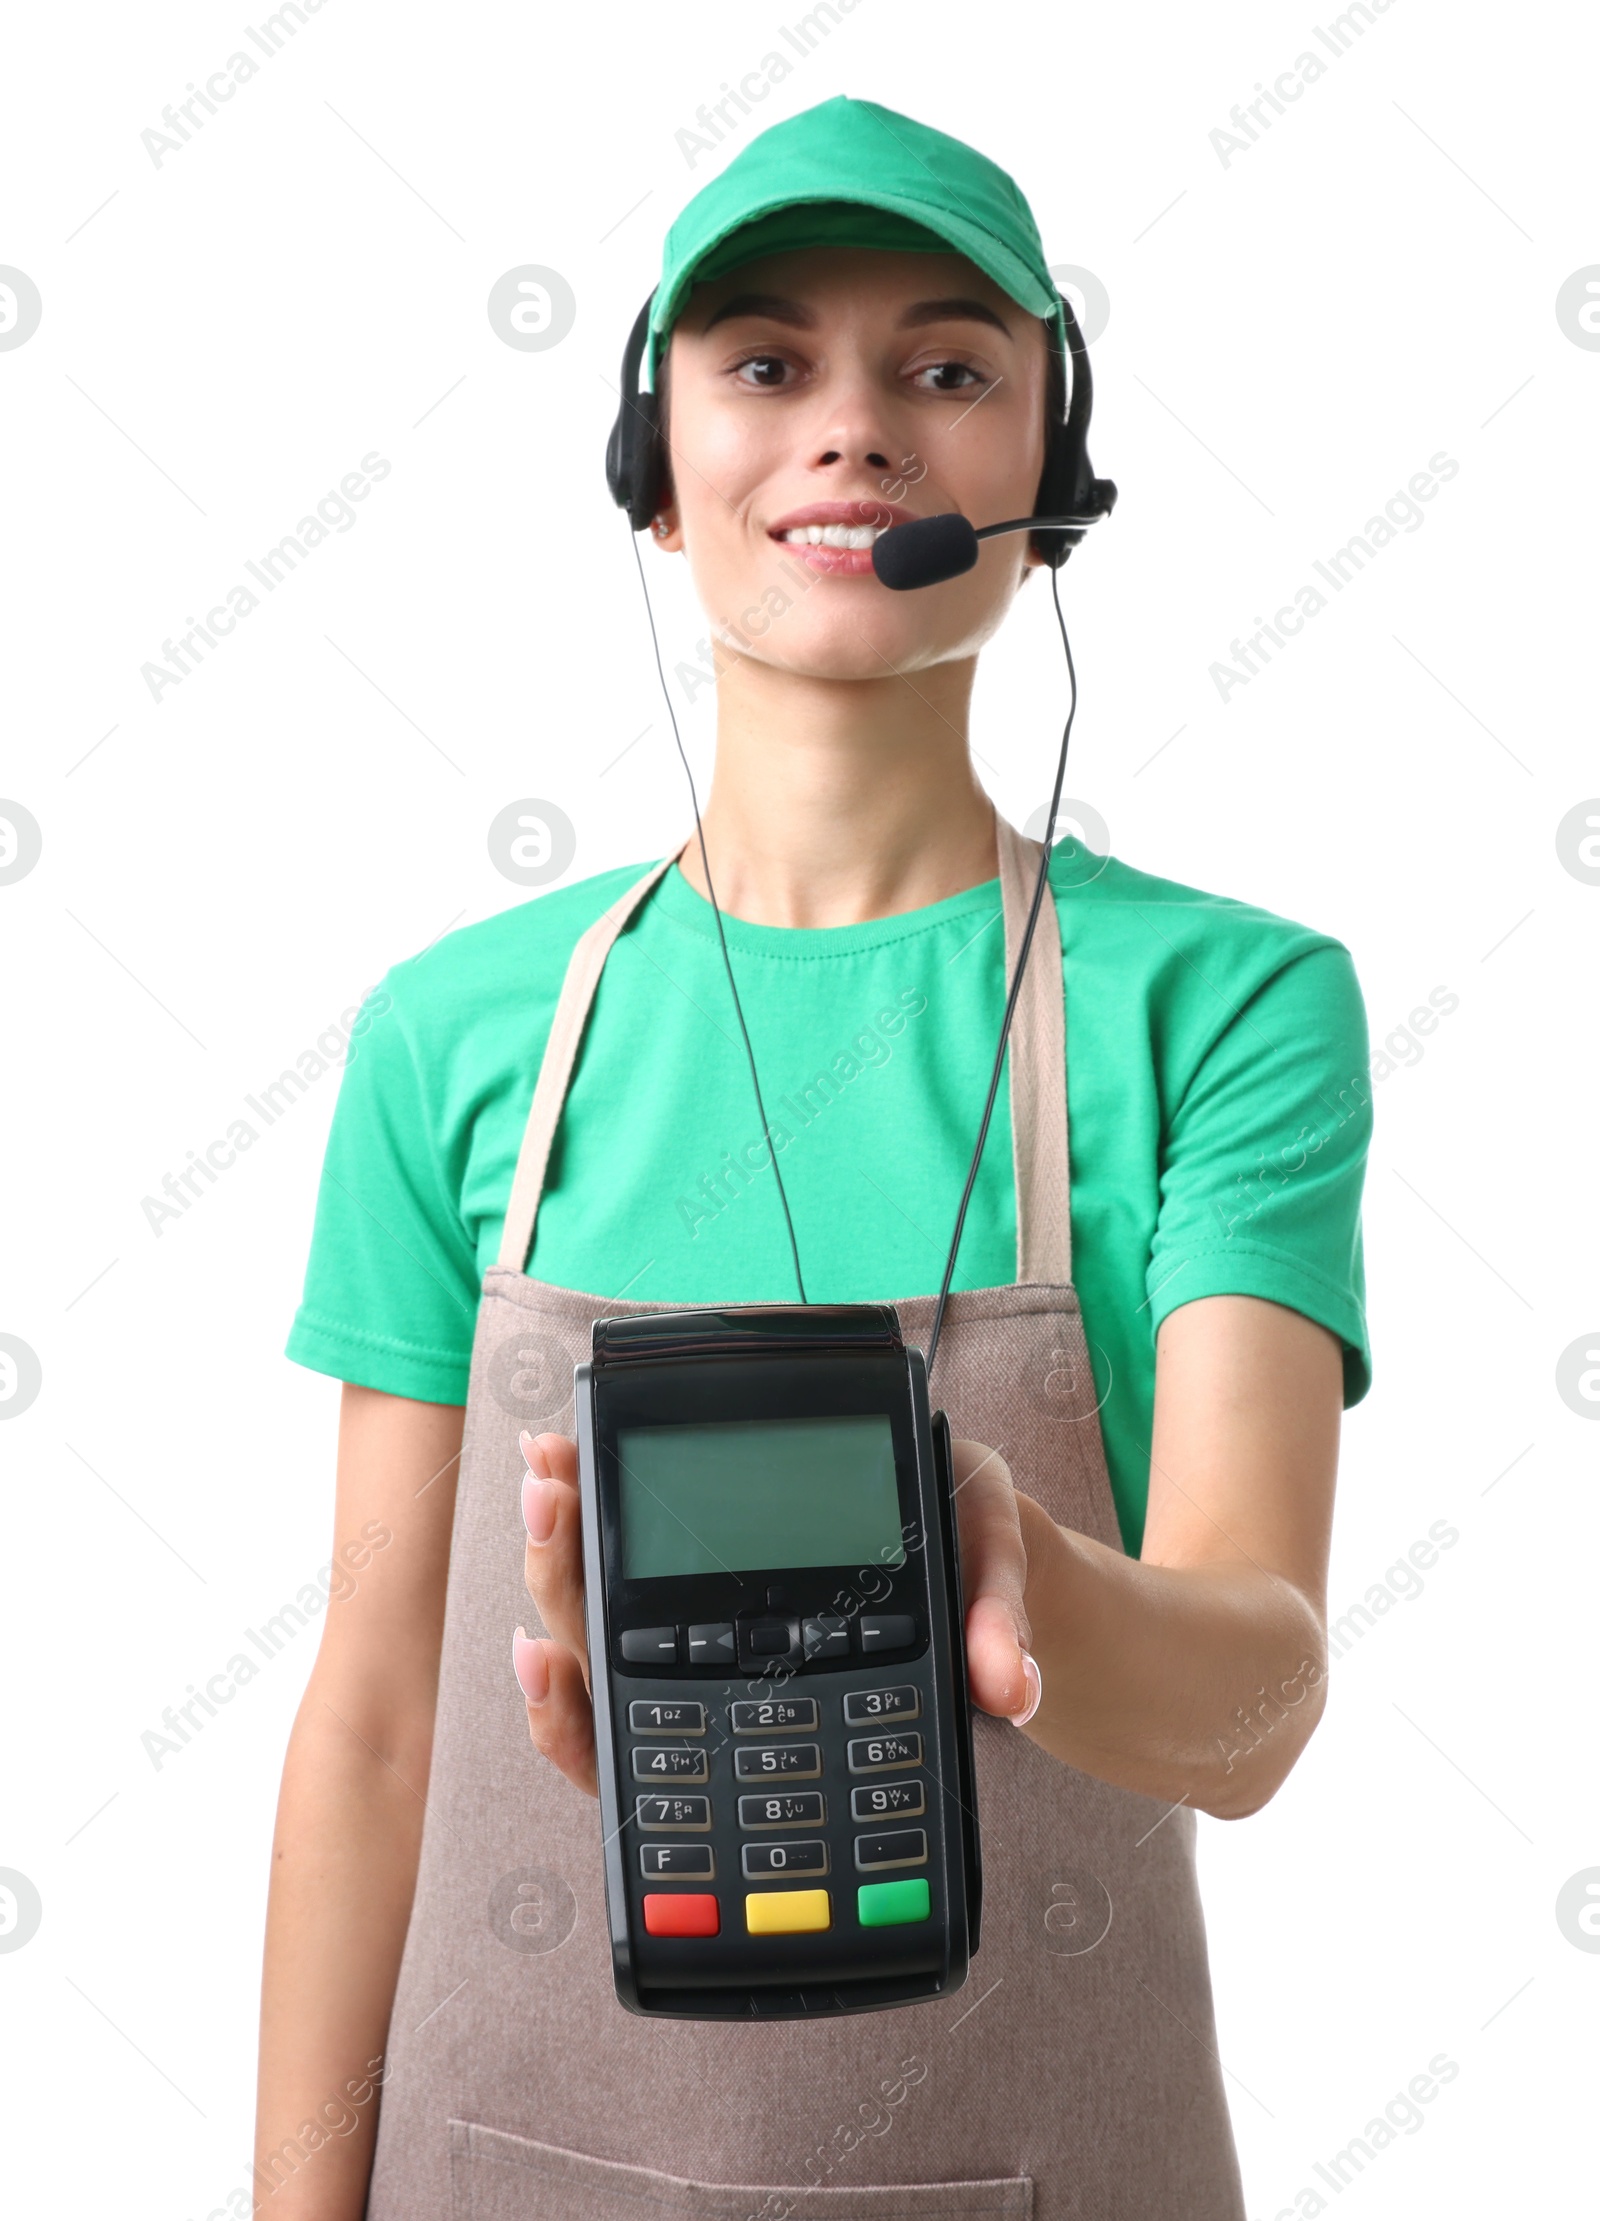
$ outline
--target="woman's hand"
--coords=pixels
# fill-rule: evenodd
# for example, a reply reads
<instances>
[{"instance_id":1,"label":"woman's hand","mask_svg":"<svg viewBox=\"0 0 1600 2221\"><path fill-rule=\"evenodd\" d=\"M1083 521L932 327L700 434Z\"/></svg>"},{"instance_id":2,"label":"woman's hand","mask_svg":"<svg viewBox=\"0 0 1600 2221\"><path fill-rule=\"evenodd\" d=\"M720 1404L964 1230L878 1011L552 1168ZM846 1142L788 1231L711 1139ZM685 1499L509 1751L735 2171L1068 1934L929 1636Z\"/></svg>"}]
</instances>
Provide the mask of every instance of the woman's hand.
<instances>
[{"instance_id":1,"label":"woman's hand","mask_svg":"<svg viewBox=\"0 0 1600 2221\"><path fill-rule=\"evenodd\" d=\"M525 1582L549 1636L530 1640L519 1627L513 1640L513 1665L525 1699L530 1733L534 1746L580 1789L598 1795L584 1619L584 1584L576 1442L551 1432L535 1437L525 1430L519 1439L528 1468L521 1485L522 1511L528 1539L525 1551Z\"/></svg>"},{"instance_id":2,"label":"woman's hand","mask_svg":"<svg viewBox=\"0 0 1600 2221\"><path fill-rule=\"evenodd\" d=\"M1026 1601L1031 1553L1060 1540L1059 1531L1039 1504L1015 1491L1007 1465L998 1453L973 1440L952 1440L955 1498L958 1516L970 1696L975 1706L1024 1726L1032 1719L1042 1698L1040 1672L1029 1648L1032 1636Z\"/></svg>"},{"instance_id":3,"label":"woman's hand","mask_svg":"<svg viewBox=\"0 0 1600 2221\"><path fill-rule=\"evenodd\" d=\"M529 1470L522 1483L526 1585L549 1635L530 1640L519 1627L513 1642L513 1663L526 1703L530 1734L535 1747L581 1790L598 1794L584 1621L584 1587L576 1443L565 1436L524 1432L520 1439ZM1032 1718L1040 1700L1040 1672L1028 1650L1031 1635L1025 1602L1031 1540L1035 1551L1059 1533L1038 1505L1015 1492L1004 1460L982 1443L956 1439L953 1448L961 1545L970 1692L975 1705L1023 1725Z\"/></svg>"}]
</instances>

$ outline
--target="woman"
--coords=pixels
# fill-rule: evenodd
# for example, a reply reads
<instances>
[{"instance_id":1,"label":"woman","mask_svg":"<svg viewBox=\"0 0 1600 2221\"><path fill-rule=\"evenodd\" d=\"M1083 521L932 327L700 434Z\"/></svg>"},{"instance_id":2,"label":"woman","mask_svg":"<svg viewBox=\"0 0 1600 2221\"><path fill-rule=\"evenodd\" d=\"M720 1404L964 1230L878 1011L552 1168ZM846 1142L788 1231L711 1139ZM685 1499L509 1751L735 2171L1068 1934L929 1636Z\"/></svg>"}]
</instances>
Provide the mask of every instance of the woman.
<instances>
[{"instance_id":1,"label":"woman","mask_svg":"<svg viewBox=\"0 0 1600 2221\"><path fill-rule=\"evenodd\" d=\"M1365 1015L1348 953L1323 933L1067 845L1055 856L943 1329L934 1392L954 1420L986 1887L983 1943L962 1996L887 2013L749 2026L630 2018L611 1995L585 1657L570 1375L598 1316L690 1304L793 1299L792 1252L770 1165L778 1157L810 1301L895 1300L909 1338L925 1340L1039 850L998 817L972 772L967 721L977 655L1042 557L1031 534L993 540L966 576L917 594L884 592L860 542L882 523L955 509L980 522L1034 514L1051 412L1060 415L1060 317L1034 220L1012 181L970 148L872 104L835 99L756 138L673 227L651 323L667 450L650 537L688 563L718 649L716 766L703 837L768 1110L758 1121L699 846L585 880L457 933L388 974L341 1090L291 1356L343 1379L336 1536L387 1534L330 1620L286 1760L267 1932L258 2182L287 2216L713 2216L1242 2214L1193 1871L1194 1813L1253 1814L1282 1783L1317 1721L1325 1691L1325 1572L1341 1409L1369 1384L1358 1211L1367 1139ZM512 1638L519 1697L502 1679L519 1569L538 1618ZM521 1704L538 1761L517 1760L506 1696Z\"/></svg>"}]
</instances>

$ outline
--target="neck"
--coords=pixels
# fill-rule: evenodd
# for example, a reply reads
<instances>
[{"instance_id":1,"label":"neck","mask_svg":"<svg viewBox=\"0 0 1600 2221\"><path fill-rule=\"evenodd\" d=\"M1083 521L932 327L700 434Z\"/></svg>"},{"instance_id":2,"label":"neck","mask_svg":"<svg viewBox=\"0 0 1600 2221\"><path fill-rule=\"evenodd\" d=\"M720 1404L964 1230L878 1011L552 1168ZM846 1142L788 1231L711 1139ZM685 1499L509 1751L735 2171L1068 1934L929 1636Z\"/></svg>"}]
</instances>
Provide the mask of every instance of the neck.
<instances>
[{"instance_id":1,"label":"neck","mask_svg":"<svg viewBox=\"0 0 1600 2221\"><path fill-rule=\"evenodd\" d=\"M847 682L801 676L742 658L719 678L716 765L701 819L718 904L726 914L760 924L803 928L852 924L927 906L997 875L993 806L974 776L966 736L976 658L942 664L914 676ZM698 842L692 834L679 866L697 893L708 895Z\"/></svg>"}]
</instances>

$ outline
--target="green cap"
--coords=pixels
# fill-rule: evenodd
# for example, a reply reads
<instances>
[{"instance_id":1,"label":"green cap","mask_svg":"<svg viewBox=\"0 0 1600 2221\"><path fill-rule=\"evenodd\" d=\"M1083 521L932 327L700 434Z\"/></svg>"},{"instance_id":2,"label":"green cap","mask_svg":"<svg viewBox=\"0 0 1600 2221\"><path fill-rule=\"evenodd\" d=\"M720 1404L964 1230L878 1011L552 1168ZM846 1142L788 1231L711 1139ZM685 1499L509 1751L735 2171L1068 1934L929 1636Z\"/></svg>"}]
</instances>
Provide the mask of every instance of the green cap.
<instances>
[{"instance_id":1,"label":"green cap","mask_svg":"<svg viewBox=\"0 0 1600 2221\"><path fill-rule=\"evenodd\" d=\"M1023 308L1051 324L1057 350L1065 352L1065 323L1033 213L1013 178L974 148L888 108L839 95L773 126L750 142L682 211L666 237L661 278L653 297L646 375L654 388L663 344L695 284L760 256L816 246L845 245L963 254Z\"/></svg>"}]
</instances>

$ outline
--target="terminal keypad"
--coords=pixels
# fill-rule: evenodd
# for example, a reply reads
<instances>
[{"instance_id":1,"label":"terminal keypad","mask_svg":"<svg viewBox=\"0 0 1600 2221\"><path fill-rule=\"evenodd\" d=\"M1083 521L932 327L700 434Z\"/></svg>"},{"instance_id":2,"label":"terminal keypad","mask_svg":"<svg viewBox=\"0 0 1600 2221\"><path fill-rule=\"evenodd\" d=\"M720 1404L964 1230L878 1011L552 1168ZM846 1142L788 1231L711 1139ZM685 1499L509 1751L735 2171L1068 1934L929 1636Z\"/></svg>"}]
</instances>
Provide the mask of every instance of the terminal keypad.
<instances>
[{"instance_id":1,"label":"terminal keypad","mask_svg":"<svg viewBox=\"0 0 1600 2221\"><path fill-rule=\"evenodd\" d=\"M720 1936L797 1934L925 1920L930 1916L929 1882L903 1879L931 1866L927 1825L928 1792L923 1730L904 1723L923 1720L923 1697L915 1684L887 1684L840 1693L734 1700L636 1699L627 1705L626 1765L631 1780L654 1790L634 1795L638 1874L646 1884L647 1934L712 1939ZM739 1875L719 1870L709 1833L735 1819L739 1837ZM829 1837L821 1831L848 1818L849 1834ZM706 1887L716 1880L732 1885L722 1899Z\"/></svg>"}]
</instances>

